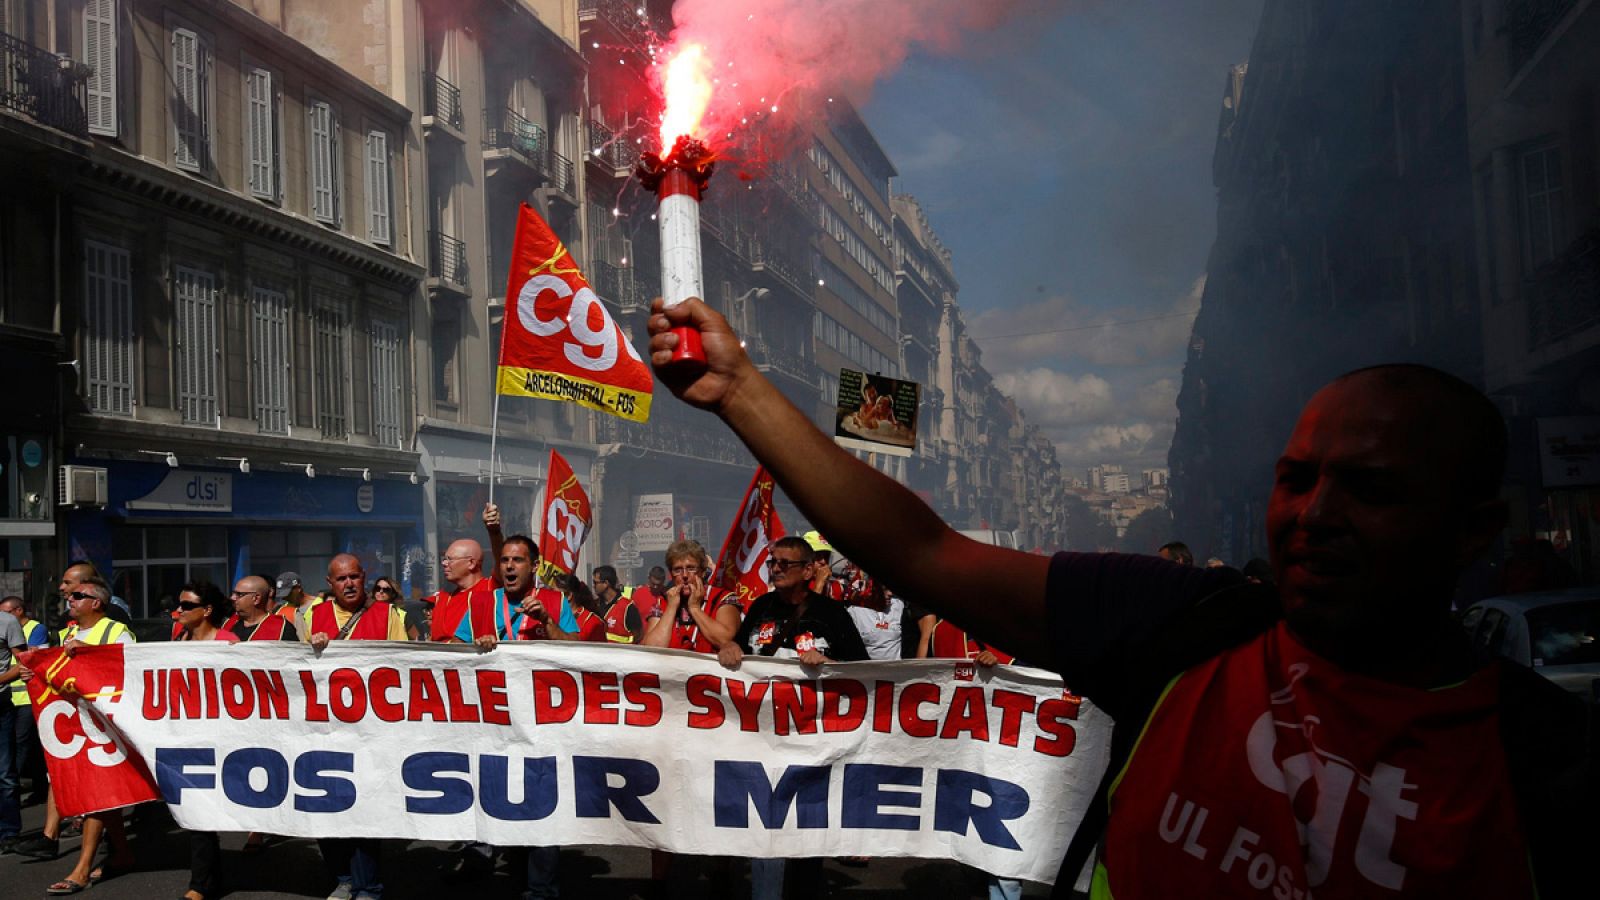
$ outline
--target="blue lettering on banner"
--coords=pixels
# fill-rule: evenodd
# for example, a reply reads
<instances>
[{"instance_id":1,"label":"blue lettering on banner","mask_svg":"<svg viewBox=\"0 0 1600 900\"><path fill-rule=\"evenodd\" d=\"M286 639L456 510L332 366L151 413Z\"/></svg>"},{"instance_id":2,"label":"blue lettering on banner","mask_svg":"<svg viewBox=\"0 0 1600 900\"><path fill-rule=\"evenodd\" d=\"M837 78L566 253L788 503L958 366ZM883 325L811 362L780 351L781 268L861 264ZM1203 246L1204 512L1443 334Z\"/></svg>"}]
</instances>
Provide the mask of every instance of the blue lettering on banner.
<instances>
[{"instance_id":1,"label":"blue lettering on banner","mask_svg":"<svg viewBox=\"0 0 1600 900\"><path fill-rule=\"evenodd\" d=\"M1006 820L1021 818L1027 811L1030 804L1028 792L1018 784L962 770L939 770L937 774L934 819L934 830L966 835L968 823L972 824L983 842L991 846L1020 851L1020 845L1005 825ZM986 807L973 804L974 794L982 793L990 800Z\"/></svg>"},{"instance_id":2,"label":"blue lettering on banner","mask_svg":"<svg viewBox=\"0 0 1600 900\"><path fill-rule=\"evenodd\" d=\"M848 828L875 828L899 830L918 830L919 824L918 816L882 812L883 807L917 809L920 805L920 796L914 792L885 790L885 786L900 786L921 787L924 770L919 768L871 764L847 764L844 771L842 826Z\"/></svg>"},{"instance_id":3,"label":"blue lettering on banner","mask_svg":"<svg viewBox=\"0 0 1600 900\"><path fill-rule=\"evenodd\" d=\"M294 767L294 782L301 788L318 794L296 794L294 806L297 811L316 813L336 813L346 811L355 805L356 789L352 780L328 774L332 772L354 773L354 755L346 752L324 751L309 751L297 757Z\"/></svg>"},{"instance_id":4,"label":"blue lettering on banner","mask_svg":"<svg viewBox=\"0 0 1600 900\"><path fill-rule=\"evenodd\" d=\"M222 784L224 793L228 800L241 806L262 809L277 808L287 796L289 777L288 765L282 754L267 748L244 748L231 752L224 760L222 770ZM266 772L266 786L258 792L251 784L251 774L258 770Z\"/></svg>"},{"instance_id":5,"label":"blue lettering on banner","mask_svg":"<svg viewBox=\"0 0 1600 900\"><path fill-rule=\"evenodd\" d=\"M660 786L660 772L654 765L644 760L581 756L573 756L573 767L576 815L581 818L608 818L613 806L626 821L659 824L659 819L648 810L641 798L654 792ZM614 787L609 782L609 775L619 775L623 784Z\"/></svg>"},{"instance_id":6,"label":"blue lettering on banner","mask_svg":"<svg viewBox=\"0 0 1600 900\"><path fill-rule=\"evenodd\" d=\"M439 815L451 815L463 812L473 807L474 797L472 784L466 778L444 777L444 773L458 773L464 775L470 772L470 758L464 753L442 752L427 752L411 755L402 764L402 779L406 787L416 791L429 792L435 795L426 797L411 795L406 796L406 811L413 813Z\"/></svg>"},{"instance_id":7,"label":"blue lettering on banner","mask_svg":"<svg viewBox=\"0 0 1600 900\"><path fill-rule=\"evenodd\" d=\"M754 806L763 827L769 830L783 828L792 807L796 809L796 826L803 829L827 827L829 782L832 766L791 765L780 775L776 787L770 783L765 768L758 762L719 760L714 763L714 823L716 827L749 828L749 809Z\"/></svg>"},{"instance_id":8,"label":"blue lettering on banner","mask_svg":"<svg viewBox=\"0 0 1600 900\"><path fill-rule=\"evenodd\" d=\"M216 775L211 769L215 767L215 751L211 748L158 748L155 753L155 774L158 788L165 802L170 805L181 805L182 792L187 789L203 790L216 788ZM204 767L206 771L190 772L191 767L198 769Z\"/></svg>"},{"instance_id":9,"label":"blue lettering on banner","mask_svg":"<svg viewBox=\"0 0 1600 900\"><path fill-rule=\"evenodd\" d=\"M506 756L491 755L480 757L481 773L481 804L485 813L494 818L505 821L533 821L545 819L555 810L558 799L556 761L554 757L526 758L522 760L522 800L514 803L510 798L509 773L510 761Z\"/></svg>"}]
</instances>

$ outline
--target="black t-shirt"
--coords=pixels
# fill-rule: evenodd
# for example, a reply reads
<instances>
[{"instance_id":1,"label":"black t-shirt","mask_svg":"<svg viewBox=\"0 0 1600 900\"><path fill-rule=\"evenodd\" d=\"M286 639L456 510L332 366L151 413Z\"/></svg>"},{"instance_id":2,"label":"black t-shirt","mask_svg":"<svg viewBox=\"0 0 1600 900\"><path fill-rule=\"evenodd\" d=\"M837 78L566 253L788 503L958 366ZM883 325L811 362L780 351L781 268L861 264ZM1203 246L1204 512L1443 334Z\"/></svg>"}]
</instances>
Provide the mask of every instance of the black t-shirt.
<instances>
[{"instance_id":1,"label":"black t-shirt","mask_svg":"<svg viewBox=\"0 0 1600 900\"><path fill-rule=\"evenodd\" d=\"M763 656L773 656L781 649L799 653L803 649L813 647L834 661L864 661L869 657L854 623L844 606L817 593L808 591L806 600L799 609L771 592L755 600L747 611L734 640L746 652Z\"/></svg>"}]
</instances>

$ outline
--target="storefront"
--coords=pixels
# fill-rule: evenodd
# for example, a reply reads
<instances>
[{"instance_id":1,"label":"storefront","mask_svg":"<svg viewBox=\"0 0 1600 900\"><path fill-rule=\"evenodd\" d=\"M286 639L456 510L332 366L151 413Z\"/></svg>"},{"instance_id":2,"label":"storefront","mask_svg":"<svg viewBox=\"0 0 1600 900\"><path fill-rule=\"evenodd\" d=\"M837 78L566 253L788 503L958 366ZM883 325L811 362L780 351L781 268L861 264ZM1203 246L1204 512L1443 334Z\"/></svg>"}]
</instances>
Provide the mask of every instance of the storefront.
<instances>
[{"instance_id":1,"label":"storefront","mask_svg":"<svg viewBox=\"0 0 1600 900\"><path fill-rule=\"evenodd\" d=\"M163 616L183 582L204 578L225 587L248 573L274 577L285 570L300 573L308 591L322 590L328 560L337 553L350 552L360 557L369 580L381 574L396 578L406 592L427 571L421 524L423 488L403 478L364 478L361 473L326 474L301 467L245 472L132 461L91 459L78 462L107 468L109 504L103 509L68 512L66 530L71 557L88 559L112 575L114 592L127 601L137 619Z\"/></svg>"}]
</instances>

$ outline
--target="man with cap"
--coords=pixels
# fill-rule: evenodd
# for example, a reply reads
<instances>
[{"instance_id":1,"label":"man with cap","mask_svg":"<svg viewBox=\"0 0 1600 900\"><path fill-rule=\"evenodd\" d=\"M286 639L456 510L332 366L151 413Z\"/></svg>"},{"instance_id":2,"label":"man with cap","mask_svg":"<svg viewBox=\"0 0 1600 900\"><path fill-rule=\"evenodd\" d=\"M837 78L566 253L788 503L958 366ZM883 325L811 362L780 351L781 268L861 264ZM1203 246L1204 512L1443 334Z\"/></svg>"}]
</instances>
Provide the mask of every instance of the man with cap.
<instances>
[{"instance_id":1,"label":"man with cap","mask_svg":"<svg viewBox=\"0 0 1600 900\"><path fill-rule=\"evenodd\" d=\"M320 598L305 591L302 585L300 575L292 570L279 574L276 580L275 591L276 596L281 602L273 612L288 621L297 629L303 632L308 621L311 609L317 604L322 602Z\"/></svg>"},{"instance_id":2,"label":"man with cap","mask_svg":"<svg viewBox=\"0 0 1600 900\"><path fill-rule=\"evenodd\" d=\"M833 549L831 545L816 529L805 533L803 539L811 547L813 554L813 576L809 588L815 593L837 602L843 602L845 598L843 586L833 575L831 566Z\"/></svg>"}]
</instances>

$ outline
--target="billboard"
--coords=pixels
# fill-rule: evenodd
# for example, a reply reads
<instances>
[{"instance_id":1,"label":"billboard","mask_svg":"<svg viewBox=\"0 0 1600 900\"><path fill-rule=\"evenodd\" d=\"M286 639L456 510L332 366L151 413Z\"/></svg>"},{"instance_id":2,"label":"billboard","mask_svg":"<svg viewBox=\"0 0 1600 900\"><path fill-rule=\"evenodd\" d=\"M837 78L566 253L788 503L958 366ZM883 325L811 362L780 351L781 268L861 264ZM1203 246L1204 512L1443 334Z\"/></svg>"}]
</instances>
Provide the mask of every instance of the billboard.
<instances>
[{"instance_id":1,"label":"billboard","mask_svg":"<svg viewBox=\"0 0 1600 900\"><path fill-rule=\"evenodd\" d=\"M919 384L841 368L836 410L835 441L844 447L891 455L909 457L915 445L920 392Z\"/></svg>"}]
</instances>

